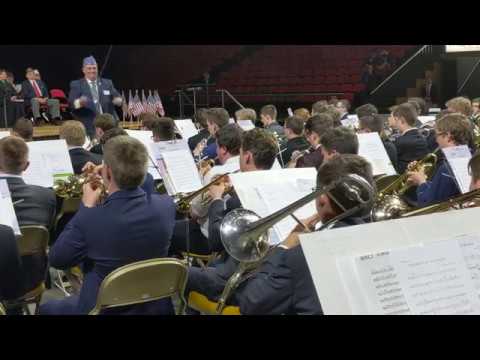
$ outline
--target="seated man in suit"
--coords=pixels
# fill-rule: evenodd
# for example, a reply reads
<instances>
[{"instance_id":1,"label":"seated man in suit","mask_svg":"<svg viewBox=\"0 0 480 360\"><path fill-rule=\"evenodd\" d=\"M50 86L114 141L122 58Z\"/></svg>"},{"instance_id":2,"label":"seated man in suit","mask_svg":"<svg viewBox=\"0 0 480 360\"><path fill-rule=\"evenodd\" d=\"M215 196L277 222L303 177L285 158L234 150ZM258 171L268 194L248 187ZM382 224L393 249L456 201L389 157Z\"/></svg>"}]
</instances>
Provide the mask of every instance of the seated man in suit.
<instances>
[{"instance_id":1,"label":"seated man in suit","mask_svg":"<svg viewBox=\"0 0 480 360\"><path fill-rule=\"evenodd\" d=\"M237 124L229 124L219 129L216 135L219 165L213 167L203 176L202 180L203 186L211 183L216 177L239 170L240 166L239 155L243 131ZM194 198L191 204L191 218L188 223L190 244L188 244L190 251L196 254L209 254L213 252L222 250L222 244L217 242L213 243L209 241L209 210L210 204L206 205L202 203L204 199L203 195ZM187 250L186 227L185 220L179 220L176 224L174 236L170 252L176 254L180 253ZM235 207L239 206L237 197L226 195L221 202L221 209L223 212L223 203L230 204L229 206Z\"/></svg>"},{"instance_id":2,"label":"seated man in suit","mask_svg":"<svg viewBox=\"0 0 480 360\"><path fill-rule=\"evenodd\" d=\"M416 171L408 171L408 181L417 187L417 195L418 205L422 207L435 203L447 200L448 198L461 194L454 175L443 155L439 157L432 177L429 181L423 169ZM453 113L443 117L436 121L435 126L435 132L437 143L441 149L463 145L468 145L473 135L469 121L465 116L459 113ZM417 163L413 161L412 165Z\"/></svg>"},{"instance_id":3,"label":"seated man in suit","mask_svg":"<svg viewBox=\"0 0 480 360\"><path fill-rule=\"evenodd\" d=\"M252 121L253 124L255 124L257 120L257 115L254 109L248 108L243 108L245 109L240 109L235 112L235 117L238 123L239 120L248 120Z\"/></svg>"},{"instance_id":4,"label":"seated man in suit","mask_svg":"<svg viewBox=\"0 0 480 360\"><path fill-rule=\"evenodd\" d=\"M158 115L150 113L143 113L139 115L138 120L140 122L141 126L141 130L147 131L151 131L153 123L159 118Z\"/></svg>"},{"instance_id":5,"label":"seated man in suit","mask_svg":"<svg viewBox=\"0 0 480 360\"><path fill-rule=\"evenodd\" d=\"M25 292L23 277L22 263L20 258L16 239L12 228L4 225L0 225L0 301L8 300L12 300L22 296Z\"/></svg>"},{"instance_id":6,"label":"seated man in suit","mask_svg":"<svg viewBox=\"0 0 480 360\"><path fill-rule=\"evenodd\" d=\"M26 141L27 142L33 141L33 125L32 121L26 118L23 117L18 119L17 120L12 130L12 135L20 137Z\"/></svg>"},{"instance_id":7,"label":"seated man in suit","mask_svg":"<svg viewBox=\"0 0 480 360\"><path fill-rule=\"evenodd\" d=\"M153 196L147 199L145 192L140 187L147 173L148 155L147 150L143 144L134 138L126 136L118 136L108 141L104 148L104 164L96 168L97 177L102 179L108 193L107 199L100 205L101 189L92 187L91 181L84 186L80 209L67 226L50 250L49 257L51 266L60 269L65 269L83 264L84 280L80 294L57 301L50 301L40 307L40 314L87 314L95 305L99 288L104 278L113 271L125 265L135 262L149 259L166 257L173 232L175 215L175 206L173 200L167 195ZM162 300L111 310L115 313L146 314L171 314L173 309L170 299Z\"/></svg>"},{"instance_id":8,"label":"seated man in suit","mask_svg":"<svg viewBox=\"0 0 480 360\"><path fill-rule=\"evenodd\" d=\"M122 98L120 94L115 88L111 80L103 78L98 78L98 69L96 60L91 56L84 59L82 69L84 76L82 79L73 81L70 84L69 99L70 105L73 109L77 109L85 108L89 110L88 114L93 114L93 116L88 115L83 118L84 124L90 137L94 136L93 122L96 115L106 113L111 114L118 123L118 117L114 106L122 106Z\"/></svg>"},{"instance_id":9,"label":"seated man in suit","mask_svg":"<svg viewBox=\"0 0 480 360\"><path fill-rule=\"evenodd\" d=\"M239 305L241 314L250 315L261 314L268 315L291 314L322 314L322 310L302 248L300 244L298 235L304 231L301 226L297 226L287 239L269 253L266 259L254 273L243 282L233 294L230 303ZM365 159L357 155L345 154L341 155L337 154L320 167L317 177L317 188L327 187L348 174L355 174L360 176L375 188L371 166ZM324 224L334 219L345 211L355 208L359 203L347 197L342 183L327 194L320 195L316 200L317 213L314 217L316 221L320 220ZM369 213L370 209L360 209L351 215L337 222L333 222L333 228L355 225L364 223L363 218ZM361 197L365 199L373 195L362 192ZM310 220L304 225L311 229L313 224Z\"/></svg>"},{"instance_id":10,"label":"seated man in suit","mask_svg":"<svg viewBox=\"0 0 480 360\"><path fill-rule=\"evenodd\" d=\"M95 138L94 142L96 143L89 151L95 154L103 155L102 146L100 141L105 132L109 130L117 127L116 121L111 114L105 113L106 114L101 114L96 117L94 121L95 133Z\"/></svg>"},{"instance_id":11,"label":"seated man in suit","mask_svg":"<svg viewBox=\"0 0 480 360\"><path fill-rule=\"evenodd\" d=\"M0 123L2 127L12 127L16 120L17 119L25 115L23 103L19 98L16 90L12 84L8 81L7 76L7 71L4 69L0 69L0 117L1 121Z\"/></svg>"},{"instance_id":12,"label":"seated man in suit","mask_svg":"<svg viewBox=\"0 0 480 360\"><path fill-rule=\"evenodd\" d=\"M87 162L92 162L97 165L101 164L102 159L100 155L94 154L84 149L83 146L86 141L86 133L85 128L81 122L72 120L66 122L60 127L59 134L60 139L64 139L67 144L74 172L77 175L81 174L83 168Z\"/></svg>"},{"instance_id":13,"label":"seated man in suit","mask_svg":"<svg viewBox=\"0 0 480 360\"><path fill-rule=\"evenodd\" d=\"M343 100L339 100L335 105L335 107L340 113L340 120L344 120L348 118L350 107L350 102L346 99L341 99Z\"/></svg>"},{"instance_id":14,"label":"seated man in suit","mask_svg":"<svg viewBox=\"0 0 480 360\"><path fill-rule=\"evenodd\" d=\"M284 130L282 126L277 122L277 108L273 105L266 105L261 108L260 115L260 119L263 126L266 130L272 133L276 133L280 137L284 136Z\"/></svg>"},{"instance_id":15,"label":"seated man in suit","mask_svg":"<svg viewBox=\"0 0 480 360\"><path fill-rule=\"evenodd\" d=\"M269 170L274 164L277 152L277 146L276 141L272 134L260 128L257 128L243 133L240 151L240 170L243 172L263 170ZM235 270L237 263L234 259L228 257L214 267L203 269L190 267L187 285L185 293L188 296L189 291L196 291L201 293L212 299L219 295L223 289L227 280ZM212 199L209 209L209 235L208 239L212 247L218 250L224 249L220 237L220 226L223 219L229 212L241 206L238 196L234 193L230 199L225 202L223 196L225 189L224 184L210 186L209 194Z\"/></svg>"},{"instance_id":16,"label":"seated man in suit","mask_svg":"<svg viewBox=\"0 0 480 360\"><path fill-rule=\"evenodd\" d=\"M384 131L384 121L381 116L376 115L371 116L366 116L359 118L359 133L367 133L376 132L379 134L386 151L394 168L398 167L397 166L397 154L395 145L385 136Z\"/></svg>"},{"instance_id":17,"label":"seated man in suit","mask_svg":"<svg viewBox=\"0 0 480 360\"><path fill-rule=\"evenodd\" d=\"M315 102L312 106L311 117L312 115L312 117L321 113L325 112L328 106L328 101L326 100L322 100Z\"/></svg>"},{"instance_id":18,"label":"seated man in suit","mask_svg":"<svg viewBox=\"0 0 480 360\"><path fill-rule=\"evenodd\" d=\"M400 132L401 135L395 140L394 144L397 151L397 165L396 169L399 174L403 174L406 170L408 164L413 161L422 159L429 152L425 138L420 133L418 129L414 127L417 118L415 112L412 110L411 105L404 103L394 108L391 118L391 125Z\"/></svg>"},{"instance_id":19,"label":"seated man in suit","mask_svg":"<svg viewBox=\"0 0 480 360\"><path fill-rule=\"evenodd\" d=\"M152 127L152 138L154 142L169 141L174 140L176 135L175 132L175 124L172 118L166 117L160 117L153 122Z\"/></svg>"},{"instance_id":20,"label":"seated man in suit","mask_svg":"<svg viewBox=\"0 0 480 360\"><path fill-rule=\"evenodd\" d=\"M345 127L337 127L335 128L327 129L321 138L320 142L321 146L320 148L322 153L323 161L327 161L339 154L358 154L359 146L358 138L356 134L352 129Z\"/></svg>"},{"instance_id":21,"label":"seated man in suit","mask_svg":"<svg viewBox=\"0 0 480 360\"><path fill-rule=\"evenodd\" d=\"M308 167L313 167L317 169L322 165L323 158L320 143L320 139L327 129L333 129L333 119L328 113L320 113L309 118L305 124L305 137L310 145L309 151L302 156L302 152L294 152L292 155L292 159L287 167L295 167L299 168Z\"/></svg>"},{"instance_id":22,"label":"seated man in suit","mask_svg":"<svg viewBox=\"0 0 480 360\"><path fill-rule=\"evenodd\" d=\"M291 116L286 119L284 125L284 131L287 141L281 150L279 155L280 163L286 167L292 158L292 154L296 151L303 151L307 149L309 145L304 136L304 120L299 117Z\"/></svg>"},{"instance_id":23,"label":"seated man in suit","mask_svg":"<svg viewBox=\"0 0 480 360\"><path fill-rule=\"evenodd\" d=\"M365 116L372 116L379 113L377 108L373 104L369 104L367 103L356 108L355 111L356 114L359 118Z\"/></svg>"},{"instance_id":24,"label":"seated man in suit","mask_svg":"<svg viewBox=\"0 0 480 360\"><path fill-rule=\"evenodd\" d=\"M206 145L209 145L215 141L210 135L207 126L207 121L206 114L209 109L201 108L196 111L194 115L194 120L200 130L198 134L193 136L188 139L188 144L191 151L193 152L194 150L201 141L208 139L209 143Z\"/></svg>"},{"instance_id":25,"label":"seated man in suit","mask_svg":"<svg viewBox=\"0 0 480 360\"><path fill-rule=\"evenodd\" d=\"M33 68L27 68L26 73L26 79L22 84L22 89L21 94L25 102L25 106L31 106L31 108L35 121L40 124L44 123L40 113L40 105L47 105L48 111L52 118L56 122L60 120L60 104L58 99L53 99L49 98L49 92L46 84L41 80L36 80Z\"/></svg>"},{"instance_id":26,"label":"seated man in suit","mask_svg":"<svg viewBox=\"0 0 480 360\"><path fill-rule=\"evenodd\" d=\"M206 114L207 124L207 128L210 135L213 139L219 129L229 124L229 113L225 109L221 108L213 108L208 110ZM216 159L217 155L217 149L215 141L209 143L205 138L204 140L197 144L197 145L193 152L194 156L202 158L212 159Z\"/></svg>"}]
</instances>

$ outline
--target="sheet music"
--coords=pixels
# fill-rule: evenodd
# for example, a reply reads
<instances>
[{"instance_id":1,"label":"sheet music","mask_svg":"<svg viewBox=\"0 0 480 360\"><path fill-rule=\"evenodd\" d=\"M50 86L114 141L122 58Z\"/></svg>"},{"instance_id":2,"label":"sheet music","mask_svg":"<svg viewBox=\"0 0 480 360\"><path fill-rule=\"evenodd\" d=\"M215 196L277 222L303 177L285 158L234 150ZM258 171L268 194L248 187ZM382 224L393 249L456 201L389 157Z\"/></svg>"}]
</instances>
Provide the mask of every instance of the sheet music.
<instances>
[{"instance_id":1,"label":"sheet music","mask_svg":"<svg viewBox=\"0 0 480 360\"><path fill-rule=\"evenodd\" d=\"M341 120L342 125L353 129L357 129L359 126L359 119L357 115L355 114L351 115L349 115L348 114L347 119Z\"/></svg>"},{"instance_id":2,"label":"sheet music","mask_svg":"<svg viewBox=\"0 0 480 360\"><path fill-rule=\"evenodd\" d=\"M437 113L441 112L441 108L431 108L427 111L430 113Z\"/></svg>"},{"instance_id":3,"label":"sheet music","mask_svg":"<svg viewBox=\"0 0 480 360\"><path fill-rule=\"evenodd\" d=\"M8 226L12 228L15 235L20 236L21 234L18 222L12 201L11 195L8 186L7 180L1 178L0 183L0 224Z\"/></svg>"},{"instance_id":4,"label":"sheet music","mask_svg":"<svg viewBox=\"0 0 480 360\"><path fill-rule=\"evenodd\" d=\"M444 153L455 178L460 189L463 194L470 190L471 177L468 171L468 163L472 156L470 151L467 145L462 145L460 146L450 147L442 149Z\"/></svg>"},{"instance_id":5,"label":"sheet music","mask_svg":"<svg viewBox=\"0 0 480 360\"><path fill-rule=\"evenodd\" d=\"M380 137L378 133L374 132L375 133L367 133L357 134L359 143L359 155L363 157L371 163L372 167L373 175L382 175L380 174L392 175L397 174L388 155Z\"/></svg>"},{"instance_id":6,"label":"sheet music","mask_svg":"<svg viewBox=\"0 0 480 360\"><path fill-rule=\"evenodd\" d=\"M251 130L255 128L255 126L251 120L238 120L237 124L245 131L247 131Z\"/></svg>"},{"instance_id":7,"label":"sheet music","mask_svg":"<svg viewBox=\"0 0 480 360\"><path fill-rule=\"evenodd\" d=\"M173 151L164 152L162 157L171 180L175 193L188 193L200 189L202 186L201 180L196 166L192 156L189 150L177 150Z\"/></svg>"},{"instance_id":8,"label":"sheet music","mask_svg":"<svg viewBox=\"0 0 480 360\"><path fill-rule=\"evenodd\" d=\"M7 137L11 135L10 132L11 131L0 131L0 139L5 138L3 137Z\"/></svg>"},{"instance_id":9,"label":"sheet music","mask_svg":"<svg viewBox=\"0 0 480 360\"><path fill-rule=\"evenodd\" d=\"M436 116L432 115L427 115L429 116L419 116L417 117L418 119L422 124L426 124L430 122L434 122L436 120Z\"/></svg>"},{"instance_id":10,"label":"sheet music","mask_svg":"<svg viewBox=\"0 0 480 360\"><path fill-rule=\"evenodd\" d=\"M125 129L128 135L140 141L146 148L149 156L149 160L148 171L156 181L162 178L156 168L155 158L155 154L152 150L152 144L154 144L152 137L152 131L140 130L131 130Z\"/></svg>"},{"instance_id":11,"label":"sheet music","mask_svg":"<svg viewBox=\"0 0 480 360\"><path fill-rule=\"evenodd\" d=\"M29 159L30 165L22 176L26 184L37 185L45 187L52 187L56 179L63 179L74 173L67 145L65 140L49 140L45 141L27 142L29 149Z\"/></svg>"},{"instance_id":12,"label":"sheet music","mask_svg":"<svg viewBox=\"0 0 480 360\"><path fill-rule=\"evenodd\" d=\"M235 119L233 118L229 118L229 124L235 124Z\"/></svg>"},{"instance_id":13,"label":"sheet music","mask_svg":"<svg viewBox=\"0 0 480 360\"><path fill-rule=\"evenodd\" d=\"M182 140L187 140L191 137L197 135L199 131L198 130L195 126L191 119L183 119L181 120L174 120L174 122L178 130L182 136Z\"/></svg>"}]
</instances>

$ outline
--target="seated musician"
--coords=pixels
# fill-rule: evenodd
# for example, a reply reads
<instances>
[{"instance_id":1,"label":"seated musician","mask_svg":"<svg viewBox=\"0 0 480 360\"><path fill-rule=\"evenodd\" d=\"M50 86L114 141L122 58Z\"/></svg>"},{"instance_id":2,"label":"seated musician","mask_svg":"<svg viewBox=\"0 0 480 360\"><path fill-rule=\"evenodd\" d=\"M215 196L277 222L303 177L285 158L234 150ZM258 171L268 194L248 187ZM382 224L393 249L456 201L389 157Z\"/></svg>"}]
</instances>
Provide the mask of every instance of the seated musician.
<instances>
[{"instance_id":1,"label":"seated musician","mask_svg":"<svg viewBox=\"0 0 480 360\"><path fill-rule=\"evenodd\" d=\"M310 145L310 150L302 156L300 152L294 152L292 155L292 159L287 167L295 167L299 168L308 167L314 167L317 169L321 166L323 159L320 143L320 139L327 129L333 128L333 119L329 114L321 113L310 117L305 124L305 137Z\"/></svg>"},{"instance_id":2,"label":"seated musician","mask_svg":"<svg viewBox=\"0 0 480 360\"><path fill-rule=\"evenodd\" d=\"M336 101L335 107L340 113L340 120L345 120L348 118L349 112L351 106L349 101L346 99L342 99L337 102Z\"/></svg>"},{"instance_id":3,"label":"seated musician","mask_svg":"<svg viewBox=\"0 0 480 360\"><path fill-rule=\"evenodd\" d=\"M291 116L286 119L284 125L284 132L287 139L286 145L282 147L279 155L280 159L280 163L286 165L290 162L292 155L296 151L304 151L309 147L309 143L305 140L304 133L304 121L301 117Z\"/></svg>"},{"instance_id":4,"label":"seated musician","mask_svg":"<svg viewBox=\"0 0 480 360\"><path fill-rule=\"evenodd\" d=\"M78 175L82 173L83 168L87 162L92 162L97 165L101 164L102 158L100 155L91 153L83 148L86 140L86 131L84 125L79 121L71 120L66 122L60 127L59 134L60 139L65 139L69 150L69 153L72 163L74 174Z\"/></svg>"},{"instance_id":5,"label":"seated musician","mask_svg":"<svg viewBox=\"0 0 480 360\"><path fill-rule=\"evenodd\" d=\"M25 115L24 107L24 103L19 101L16 89L8 80L7 73L6 69L0 69L0 112L1 126L9 128L14 125L15 120ZM7 118L5 119L5 114L6 112ZM6 109L3 108L5 104Z\"/></svg>"},{"instance_id":6,"label":"seated musician","mask_svg":"<svg viewBox=\"0 0 480 360\"><path fill-rule=\"evenodd\" d=\"M263 126L266 130L272 133L276 133L279 137L284 135L284 130L282 126L277 122L277 108L273 105L266 105L261 108L260 115L260 119Z\"/></svg>"},{"instance_id":7,"label":"seated musician","mask_svg":"<svg viewBox=\"0 0 480 360\"><path fill-rule=\"evenodd\" d=\"M22 117L18 119L17 119L14 126L12 130L12 135L20 137L26 141L27 142L33 141L33 125L32 121L26 118Z\"/></svg>"},{"instance_id":8,"label":"seated musician","mask_svg":"<svg viewBox=\"0 0 480 360\"><path fill-rule=\"evenodd\" d=\"M281 245L273 249L256 271L234 291L229 303L239 305L241 314L247 315L262 314L270 315L279 314L322 314L322 310L298 236L302 231L302 227L298 226ZM317 188L329 186L340 178L348 174L356 174L362 177L374 188L374 183L371 165L359 155L341 154L334 156L323 164L318 171L317 180ZM347 210L356 207L357 203L345 197L344 190L334 189L328 194L320 195L316 200L317 214L309 220L327 222L342 214L341 206ZM362 218L365 214L359 212L333 224L333 228L355 225L364 223ZM304 223L308 228L312 228L312 221Z\"/></svg>"},{"instance_id":9,"label":"seated musician","mask_svg":"<svg viewBox=\"0 0 480 360\"><path fill-rule=\"evenodd\" d=\"M130 263L149 259L166 257L173 232L175 215L175 206L172 198L164 194L148 198L140 187L147 173L148 159L147 149L140 141L128 136L118 136L108 141L104 147L104 164L97 167L92 180L84 185L82 199L79 210L67 226L50 250L49 257L50 265L58 269L67 269L81 264L84 272L84 280L79 296L73 295L64 299L51 301L41 305L40 314L87 314L95 306L98 290L103 279L114 270ZM173 309L170 299L163 299L157 301L108 310L104 313L139 314L171 314ZM109 196L101 203L102 190L97 181L102 181Z\"/></svg>"},{"instance_id":10,"label":"seated musician","mask_svg":"<svg viewBox=\"0 0 480 360\"><path fill-rule=\"evenodd\" d=\"M477 152L477 153L473 155L468 164L468 166L469 172L471 176L470 191L480 189L480 152Z\"/></svg>"},{"instance_id":11,"label":"seated musician","mask_svg":"<svg viewBox=\"0 0 480 360\"><path fill-rule=\"evenodd\" d=\"M104 133L109 130L117 127L116 121L112 115L108 113L102 113L104 114L97 115L94 121L95 135L95 144L91 149L90 147L90 152L96 154L101 155L103 154L102 147L100 141Z\"/></svg>"},{"instance_id":12,"label":"seated musician","mask_svg":"<svg viewBox=\"0 0 480 360\"><path fill-rule=\"evenodd\" d=\"M355 111L355 112L359 119L360 118L364 116L371 116L375 115L379 113L377 108L375 105L367 103L356 108Z\"/></svg>"},{"instance_id":13,"label":"seated musician","mask_svg":"<svg viewBox=\"0 0 480 360\"><path fill-rule=\"evenodd\" d=\"M321 150L324 162L329 160L335 156L339 154L358 154L359 145L358 138L356 134L352 129L345 127L337 127L335 128L327 129L321 138Z\"/></svg>"},{"instance_id":14,"label":"seated musician","mask_svg":"<svg viewBox=\"0 0 480 360\"><path fill-rule=\"evenodd\" d=\"M175 139L175 125L173 119L166 117L162 117L155 120L152 124L152 138L154 142L171 141Z\"/></svg>"},{"instance_id":15,"label":"seated musician","mask_svg":"<svg viewBox=\"0 0 480 360\"><path fill-rule=\"evenodd\" d=\"M397 165L397 154L395 145L385 136L384 131L384 121L381 116L375 115L370 116L364 116L359 118L359 133L367 133L376 132L379 134L383 144L392 164L396 169Z\"/></svg>"},{"instance_id":16,"label":"seated musician","mask_svg":"<svg viewBox=\"0 0 480 360\"><path fill-rule=\"evenodd\" d=\"M207 126L206 112L209 110L204 108L199 108L194 115L194 119L196 124L199 129L199 133L193 136L188 139L188 144L191 151L193 152L197 145L204 139L208 141L207 145L209 145L216 140L212 136L211 138Z\"/></svg>"},{"instance_id":17,"label":"seated musician","mask_svg":"<svg viewBox=\"0 0 480 360\"><path fill-rule=\"evenodd\" d=\"M189 244L187 244L185 220L177 220L170 250L170 254L178 254L188 250L193 253L204 255L209 254L215 251L221 250L221 244L212 244L209 240L209 224L208 217L210 204L203 204L204 196L199 196L192 200L191 209L191 218L188 225L189 233ZM202 181L204 186L212 182L217 176L236 171L240 168L239 154L243 130L236 124L228 124L217 131L216 137L219 165L213 167L204 175ZM223 209L224 202L238 208L239 204L238 198L227 196L217 205Z\"/></svg>"},{"instance_id":18,"label":"seated musician","mask_svg":"<svg viewBox=\"0 0 480 360\"><path fill-rule=\"evenodd\" d=\"M141 130L147 131L151 131L152 130L152 126L154 122L155 121L159 118L156 114L148 113L143 113L139 115L138 120L140 122L141 126Z\"/></svg>"},{"instance_id":19,"label":"seated musician","mask_svg":"<svg viewBox=\"0 0 480 360\"><path fill-rule=\"evenodd\" d=\"M23 139L14 136L11 136L0 139L0 179L6 179L13 203L15 212L20 226L31 225L39 225L44 226L49 230L52 226L55 218L56 206L56 198L54 190L39 186L26 184L22 178L22 173L29 167L29 148ZM38 257L34 255L22 256L22 266L25 275L24 280L25 291L30 291L40 284L44 277L47 266L44 257Z\"/></svg>"},{"instance_id":20,"label":"seated musician","mask_svg":"<svg viewBox=\"0 0 480 360\"><path fill-rule=\"evenodd\" d=\"M210 136L214 137L218 130L229 123L229 114L225 109L221 108L213 108L208 110L206 114L207 122L207 126ZM208 140L204 139L203 141L198 144L193 152L194 156L204 158L211 159L215 159L217 156L217 151L216 142L212 142L208 145Z\"/></svg>"},{"instance_id":21,"label":"seated musician","mask_svg":"<svg viewBox=\"0 0 480 360\"><path fill-rule=\"evenodd\" d=\"M272 134L259 127L243 133L240 151L240 168L242 172L265 170L269 170L273 165L278 151L276 141ZM215 299L221 294L226 282L235 270L237 264L235 260L227 256L228 257L214 267L210 267L203 269L193 267L189 269L189 273L187 285L185 293L187 297L190 291L196 291L205 295L211 299ZM209 194L213 200L209 208L209 241L215 249L223 249L220 237L220 226L223 219L229 212L241 206L240 202L235 192L225 204L222 198L225 191L225 185L221 184L210 188Z\"/></svg>"},{"instance_id":22,"label":"seated musician","mask_svg":"<svg viewBox=\"0 0 480 360\"><path fill-rule=\"evenodd\" d=\"M431 180L428 180L423 168L416 171L408 171L408 181L417 186L417 200L420 207L443 201L460 193L455 177L448 164L440 153L437 163L435 171ZM470 124L468 119L460 113L453 113L445 116L437 120L435 124L435 131L437 143L441 149L462 145L468 145L472 135ZM416 164L416 162L412 162L412 166Z\"/></svg>"},{"instance_id":23,"label":"seated musician","mask_svg":"<svg viewBox=\"0 0 480 360\"><path fill-rule=\"evenodd\" d=\"M239 120L248 120L252 121L253 124L255 124L257 120L257 115L255 110L250 108L242 108L244 109L240 109L235 112L235 117L238 123Z\"/></svg>"},{"instance_id":24,"label":"seated musician","mask_svg":"<svg viewBox=\"0 0 480 360\"><path fill-rule=\"evenodd\" d=\"M305 122L312 116L307 108L299 108L294 110L293 115L300 118Z\"/></svg>"},{"instance_id":25,"label":"seated musician","mask_svg":"<svg viewBox=\"0 0 480 360\"><path fill-rule=\"evenodd\" d=\"M312 117L321 113L325 112L328 106L328 101L326 100L320 100L312 104L312 105L311 115Z\"/></svg>"},{"instance_id":26,"label":"seated musician","mask_svg":"<svg viewBox=\"0 0 480 360\"><path fill-rule=\"evenodd\" d=\"M394 141L397 152L397 165L396 169L399 174L403 174L406 170L408 164L413 161L422 159L429 152L425 138L421 134L418 129L414 127L417 119L416 115L409 104L401 104L393 109L391 118L389 120L391 126L399 131L401 135Z\"/></svg>"},{"instance_id":27,"label":"seated musician","mask_svg":"<svg viewBox=\"0 0 480 360\"><path fill-rule=\"evenodd\" d=\"M447 101L445 105L446 105L449 112L454 113L460 113L470 119L473 113L472 103L471 102L468 98L464 97L456 97Z\"/></svg>"}]
</instances>

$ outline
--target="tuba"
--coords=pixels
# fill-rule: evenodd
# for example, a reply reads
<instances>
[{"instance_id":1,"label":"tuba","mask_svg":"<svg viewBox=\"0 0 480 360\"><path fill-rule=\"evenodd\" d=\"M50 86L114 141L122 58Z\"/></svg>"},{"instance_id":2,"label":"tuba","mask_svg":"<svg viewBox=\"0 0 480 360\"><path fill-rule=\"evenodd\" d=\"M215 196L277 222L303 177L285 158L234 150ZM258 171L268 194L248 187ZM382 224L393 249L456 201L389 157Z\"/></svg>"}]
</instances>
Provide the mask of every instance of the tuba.
<instances>
[{"instance_id":1,"label":"tuba","mask_svg":"<svg viewBox=\"0 0 480 360\"><path fill-rule=\"evenodd\" d=\"M409 165L405 173L399 176L393 181L384 187L378 189L377 198L373 207L371 216L373 222L387 220L397 218L411 209L409 205L400 197L413 186L407 183L408 175L406 174L410 171L417 171L423 168L428 179L432 177L438 159L437 154L440 148L437 148L434 152L429 154L412 166Z\"/></svg>"},{"instance_id":2,"label":"tuba","mask_svg":"<svg viewBox=\"0 0 480 360\"><path fill-rule=\"evenodd\" d=\"M221 313L231 293L235 290L246 274L258 268L273 248L269 244L268 230L280 221L324 193L328 193L335 188L341 186L343 192L349 200L359 203L335 218L323 225L321 230L330 228L340 220L362 211L362 215L369 213L373 204L374 196L374 189L365 179L355 174L349 174L326 187L316 190L284 208L262 219L255 212L241 208L233 210L226 215L221 224L220 229L221 240L227 253L233 258L239 262L239 266L233 275L228 280L218 302L216 313ZM368 194L365 198L361 194Z\"/></svg>"},{"instance_id":3,"label":"tuba","mask_svg":"<svg viewBox=\"0 0 480 360\"><path fill-rule=\"evenodd\" d=\"M457 210L475 207L480 206L480 189L477 189L466 193L449 199L444 201L421 208L410 211L401 215L401 218L430 214L452 210Z\"/></svg>"}]
</instances>

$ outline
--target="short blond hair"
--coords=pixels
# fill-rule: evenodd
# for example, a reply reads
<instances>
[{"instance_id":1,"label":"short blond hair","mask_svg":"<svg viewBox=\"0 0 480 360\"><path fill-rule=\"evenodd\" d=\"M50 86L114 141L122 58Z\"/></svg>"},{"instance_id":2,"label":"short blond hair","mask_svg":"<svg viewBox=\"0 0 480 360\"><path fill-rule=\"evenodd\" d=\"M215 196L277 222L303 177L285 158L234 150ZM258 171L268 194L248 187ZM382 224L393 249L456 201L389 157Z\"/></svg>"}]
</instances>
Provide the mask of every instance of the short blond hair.
<instances>
[{"instance_id":1,"label":"short blond hair","mask_svg":"<svg viewBox=\"0 0 480 360\"><path fill-rule=\"evenodd\" d=\"M472 115L473 111L471 102L468 98L464 97L456 97L451 99L446 102L446 106L450 108L453 108L455 112L458 112L468 117Z\"/></svg>"},{"instance_id":2,"label":"short blond hair","mask_svg":"<svg viewBox=\"0 0 480 360\"><path fill-rule=\"evenodd\" d=\"M67 145L72 146L83 146L86 140L86 131L84 125L79 121L73 120L69 120L64 123L60 128L59 133L60 139L65 139Z\"/></svg>"},{"instance_id":3,"label":"short blond hair","mask_svg":"<svg viewBox=\"0 0 480 360\"><path fill-rule=\"evenodd\" d=\"M257 119L257 115L255 110L250 108L243 108L245 109L241 109L235 112L235 116L237 120L250 120L254 123Z\"/></svg>"}]
</instances>

